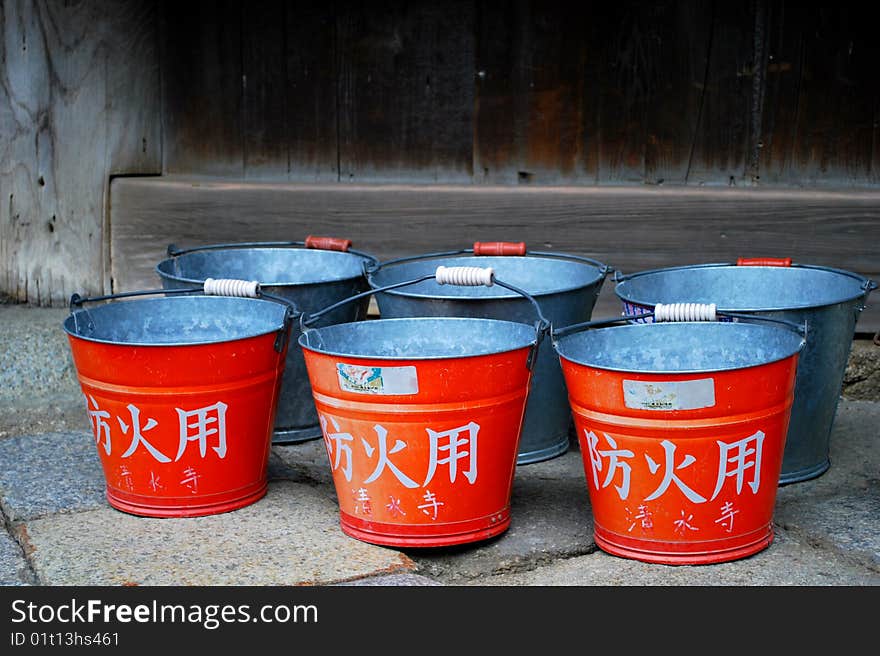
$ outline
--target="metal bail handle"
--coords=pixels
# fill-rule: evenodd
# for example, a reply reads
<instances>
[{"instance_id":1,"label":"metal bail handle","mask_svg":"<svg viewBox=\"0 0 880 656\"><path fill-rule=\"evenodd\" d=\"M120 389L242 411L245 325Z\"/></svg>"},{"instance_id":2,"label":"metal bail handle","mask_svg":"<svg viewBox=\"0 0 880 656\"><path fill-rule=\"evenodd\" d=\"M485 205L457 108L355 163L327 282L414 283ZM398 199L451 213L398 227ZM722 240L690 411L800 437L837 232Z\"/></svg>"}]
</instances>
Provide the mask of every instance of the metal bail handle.
<instances>
[{"instance_id":1,"label":"metal bail handle","mask_svg":"<svg viewBox=\"0 0 880 656\"><path fill-rule=\"evenodd\" d=\"M525 242L475 242L473 246L473 254L479 256L525 256L527 251Z\"/></svg>"},{"instance_id":2,"label":"metal bail handle","mask_svg":"<svg viewBox=\"0 0 880 656\"><path fill-rule=\"evenodd\" d=\"M344 305L375 294L431 280L435 280L439 285L474 286L489 286L497 285L519 294L526 298L532 305L538 317L536 324L536 340L529 354L527 361L528 370L532 369L541 342L550 329L550 323L544 316L537 301L527 292L494 277L494 269L487 267L454 267L438 266L434 274L428 274L418 278L392 284L360 293L342 300L308 316L303 313L300 317L301 332L306 332L310 324L314 323L323 316Z\"/></svg>"},{"instance_id":3,"label":"metal bail handle","mask_svg":"<svg viewBox=\"0 0 880 656\"><path fill-rule=\"evenodd\" d=\"M656 303L654 310L654 319L656 322L679 321L715 321L717 317L717 304L686 303L676 303L668 304Z\"/></svg>"},{"instance_id":4,"label":"metal bail handle","mask_svg":"<svg viewBox=\"0 0 880 656\"><path fill-rule=\"evenodd\" d=\"M167 246L166 252L169 257L177 257L189 253L210 250L258 248L302 247L308 249L336 251L354 254L366 258L374 265L379 263L375 256L353 249L353 240L334 237L309 235L302 241L279 241L221 243L181 249L172 243Z\"/></svg>"},{"instance_id":5,"label":"metal bail handle","mask_svg":"<svg viewBox=\"0 0 880 656\"><path fill-rule=\"evenodd\" d=\"M792 258L741 258L743 257L737 259L736 266L763 266L784 267L788 267L792 266Z\"/></svg>"},{"instance_id":6,"label":"metal bail handle","mask_svg":"<svg viewBox=\"0 0 880 656\"><path fill-rule=\"evenodd\" d=\"M70 303L70 310L72 314L76 313L75 308L80 307L85 303L133 297L152 295L162 295L166 296L202 293L207 296L216 296L258 298L271 300L286 305L284 323L276 338L274 346L276 351L281 352L286 344L290 333L289 329L294 318L300 313L292 302L284 298L266 293L262 290L259 282L236 279L219 279L207 278L201 287L174 289L142 290L85 298L76 293L71 296Z\"/></svg>"},{"instance_id":7,"label":"metal bail handle","mask_svg":"<svg viewBox=\"0 0 880 656\"><path fill-rule=\"evenodd\" d=\"M588 257L566 253L558 253L538 251L528 251L525 242L475 242L472 248L407 256L380 262L366 269L366 274L372 274L384 267L409 262L418 261L442 257L452 257L461 255L486 256L531 256L545 257L585 263L598 268L603 278L615 268Z\"/></svg>"},{"instance_id":8,"label":"metal bail handle","mask_svg":"<svg viewBox=\"0 0 880 656\"><path fill-rule=\"evenodd\" d=\"M742 313L723 311L717 309L717 304L679 302L667 304L657 303L653 310L639 314L585 322L561 328L551 334L554 339L583 330L648 318L653 318L656 323L667 322L709 322L716 321L721 317L750 321L761 321L779 324L798 333L806 339L808 325L806 321L801 325L787 320Z\"/></svg>"},{"instance_id":9,"label":"metal bail handle","mask_svg":"<svg viewBox=\"0 0 880 656\"><path fill-rule=\"evenodd\" d=\"M308 235L306 238L304 244L306 248L326 250L332 250L344 252L348 252L352 246L352 241L349 239L345 239L333 237Z\"/></svg>"}]
</instances>

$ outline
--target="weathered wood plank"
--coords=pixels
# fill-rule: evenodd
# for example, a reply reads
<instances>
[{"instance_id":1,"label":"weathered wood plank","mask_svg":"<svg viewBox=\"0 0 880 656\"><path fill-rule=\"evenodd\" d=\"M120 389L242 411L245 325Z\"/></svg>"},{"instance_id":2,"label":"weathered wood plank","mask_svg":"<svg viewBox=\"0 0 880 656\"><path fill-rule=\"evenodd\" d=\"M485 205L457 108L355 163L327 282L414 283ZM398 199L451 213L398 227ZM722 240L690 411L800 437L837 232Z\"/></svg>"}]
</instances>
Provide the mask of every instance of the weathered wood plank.
<instances>
[{"instance_id":1,"label":"weathered wood plank","mask_svg":"<svg viewBox=\"0 0 880 656\"><path fill-rule=\"evenodd\" d=\"M645 182L646 165L647 117L650 111L650 85L653 47L649 36L651 28L644 3L632 2L616 2L602 9L601 20L596 23L597 35L594 55L588 57L587 74L595 83L589 93L597 94L599 105L598 112L599 166L597 181L601 184L641 184Z\"/></svg>"},{"instance_id":2,"label":"weathered wood plank","mask_svg":"<svg viewBox=\"0 0 880 656\"><path fill-rule=\"evenodd\" d=\"M288 5L286 20L286 36L285 51L287 80L286 113L287 132L284 139L288 144L289 158L289 178L294 181L327 182L338 180L338 144L336 24L336 3L297 2Z\"/></svg>"},{"instance_id":3,"label":"weathered wood plank","mask_svg":"<svg viewBox=\"0 0 880 656\"><path fill-rule=\"evenodd\" d=\"M798 262L845 268L880 281L880 258L875 247L880 240L880 192L806 192L734 189L451 186L391 186L243 184L186 180L134 178L113 181L113 269L118 291L159 286L153 268L165 255L167 244L190 245L234 241L303 239L307 234L326 234L353 239L355 247L383 258L467 247L477 240L523 240L533 249L577 253L603 261L626 273L664 266L733 261L738 257L787 256ZM880 301L861 315L860 330L880 330Z\"/></svg>"},{"instance_id":4,"label":"weathered wood plank","mask_svg":"<svg viewBox=\"0 0 880 656\"><path fill-rule=\"evenodd\" d=\"M156 8L153 2L137 0L66 3L52 1L20 2L1 0L0 9L0 181L0 290L22 301L41 305L64 304L72 292L100 293L109 287L105 211L111 174L159 173L161 161L158 61L156 55Z\"/></svg>"},{"instance_id":5,"label":"weathered wood plank","mask_svg":"<svg viewBox=\"0 0 880 656\"><path fill-rule=\"evenodd\" d=\"M242 4L234 0L200 0L193 2L162 2L160 33L162 50L164 145L163 172L201 175L230 175L240 178L244 175L244 126L242 50Z\"/></svg>"},{"instance_id":6,"label":"weathered wood plank","mask_svg":"<svg viewBox=\"0 0 880 656\"><path fill-rule=\"evenodd\" d=\"M649 117L646 162L648 181L678 184L709 185L733 185L743 183L752 101L752 77L748 73L753 59L751 31L743 28L754 23L751 3L715 3L674 3L662 21L657 20L662 47L657 54L659 64Z\"/></svg>"},{"instance_id":7,"label":"weathered wood plank","mask_svg":"<svg viewBox=\"0 0 880 656\"><path fill-rule=\"evenodd\" d=\"M807 186L875 183L877 175L872 171L877 93L876 61L880 58L880 48L873 24L854 6L825 7L795 6L782 2L773 2L769 9L767 90L765 102L760 177L762 183L784 183Z\"/></svg>"},{"instance_id":8,"label":"weathered wood plank","mask_svg":"<svg viewBox=\"0 0 880 656\"><path fill-rule=\"evenodd\" d=\"M371 4L341 3L337 22L340 179L345 182L378 181L409 182L468 182L472 177L473 57L473 3L461 1L438 3L422 0L411 2L397 1L383 4L380 12Z\"/></svg>"},{"instance_id":9,"label":"weathered wood plank","mask_svg":"<svg viewBox=\"0 0 880 656\"><path fill-rule=\"evenodd\" d=\"M643 5L645 36L645 74L644 81L649 100L649 110L646 114L645 181L654 184L683 184L688 177L688 165L705 124L701 120L700 99L707 91L707 61L711 55L714 24L713 3L684 3L667 1Z\"/></svg>"},{"instance_id":10,"label":"weathered wood plank","mask_svg":"<svg viewBox=\"0 0 880 656\"><path fill-rule=\"evenodd\" d=\"M286 42L286 23L288 3L283 0L253 0L242 5L242 84L243 88L242 109L242 142L244 175L246 179L288 179L289 144L286 139L288 114L287 99Z\"/></svg>"},{"instance_id":11,"label":"weathered wood plank","mask_svg":"<svg viewBox=\"0 0 880 656\"><path fill-rule=\"evenodd\" d=\"M474 157L474 182L496 184L550 184L594 182L597 173L595 107L597 103L585 90L585 68L593 34L593 8L569 3L516 0L507 2L477 2L476 30L477 34Z\"/></svg>"}]
</instances>

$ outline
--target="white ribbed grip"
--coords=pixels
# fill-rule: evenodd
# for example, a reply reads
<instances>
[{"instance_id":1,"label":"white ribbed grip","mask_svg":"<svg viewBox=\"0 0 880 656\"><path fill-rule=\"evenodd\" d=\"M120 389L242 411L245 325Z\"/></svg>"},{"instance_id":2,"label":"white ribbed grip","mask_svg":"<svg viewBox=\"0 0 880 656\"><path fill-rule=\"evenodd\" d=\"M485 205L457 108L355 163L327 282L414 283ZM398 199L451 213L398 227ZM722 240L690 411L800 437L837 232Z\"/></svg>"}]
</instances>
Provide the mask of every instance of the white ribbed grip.
<instances>
[{"instance_id":1,"label":"white ribbed grip","mask_svg":"<svg viewBox=\"0 0 880 656\"><path fill-rule=\"evenodd\" d=\"M437 283L442 285L447 284L465 286L492 286L494 282L494 268L468 267L452 267L438 266L435 272L435 278Z\"/></svg>"},{"instance_id":2,"label":"white ribbed grip","mask_svg":"<svg viewBox=\"0 0 880 656\"><path fill-rule=\"evenodd\" d=\"M234 279L219 279L207 278L204 283L204 294L209 295L228 296L257 298L260 290L260 285L258 281L250 281Z\"/></svg>"},{"instance_id":3,"label":"white ribbed grip","mask_svg":"<svg viewBox=\"0 0 880 656\"><path fill-rule=\"evenodd\" d=\"M656 322L671 321L716 321L716 304L686 303L677 303L665 304L657 303L654 309L654 319Z\"/></svg>"}]
</instances>

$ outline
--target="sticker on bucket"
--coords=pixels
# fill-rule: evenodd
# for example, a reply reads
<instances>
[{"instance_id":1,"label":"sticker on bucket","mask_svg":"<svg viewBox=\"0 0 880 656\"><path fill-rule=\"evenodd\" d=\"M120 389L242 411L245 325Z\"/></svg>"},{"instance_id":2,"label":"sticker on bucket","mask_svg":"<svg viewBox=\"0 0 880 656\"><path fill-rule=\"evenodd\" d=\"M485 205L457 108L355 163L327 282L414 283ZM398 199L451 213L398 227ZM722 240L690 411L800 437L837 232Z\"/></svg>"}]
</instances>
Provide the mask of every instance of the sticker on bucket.
<instances>
[{"instance_id":1,"label":"sticker on bucket","mask_svg":"<svg viewBox=\"0 0 880 656\"><path fill-rule=\"evenodd\" d=\"M624 401L627 408L662 411L681 410L691 410L711 407L715 406L715 391L714 378L698 379L699 380L651 382L630 380L623 380Z\"/></svg>"},{"instance_id":2,"label":"sticker on bucket","mask_svg":"<svg viewBox=\"0 0 880 656\"><path fill-rule=\"evenodd\" d=\"M337 371L340 388L344 391L366 394L393 395L412 394L418 393L418 380L415 366L393 367L373 367L340 363L337 363Z\"/></svg>"}]
</instances>

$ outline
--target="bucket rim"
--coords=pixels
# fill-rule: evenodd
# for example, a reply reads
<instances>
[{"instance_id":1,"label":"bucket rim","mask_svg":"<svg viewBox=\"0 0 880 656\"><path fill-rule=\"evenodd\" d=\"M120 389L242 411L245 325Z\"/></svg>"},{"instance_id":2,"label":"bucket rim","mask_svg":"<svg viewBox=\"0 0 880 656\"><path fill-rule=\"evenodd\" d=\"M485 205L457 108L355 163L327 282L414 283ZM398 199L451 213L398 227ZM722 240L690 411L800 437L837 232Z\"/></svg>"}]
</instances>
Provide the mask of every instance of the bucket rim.
<instances>
[{"instance_id":1,"label":"bucket rim","mask_svg":"<svg viewBox=\"0 0 880 656\"><path fill-rule=\"evenodd\" d=\"M703 321L646 323L633 323L592 329L592 331L573 333L552 340L553 348L559 357L568 362L593 369L638 375L677 375L708 374L744 370L783 361L801 353L805 349L806 341L800 334L781 326L773 326L747 322L707 322ZM731 330L728 327L747 326L746 330L773 331L783 331L788 334L792 340L798 340L797 346L781 355L753 364L736 366L699 367L671 371L667 369L639 368L599 365L564 355L559 348L559 343L594 332L653 329L658 326L665 326L667 331L669 326L728 326L721 330Z\"/></svg>"},{"instance_id":2,"label":"bucket rim","mask_svg":"<svg viewBox=\"0 0 880 656\"><path fill-rule=\"evenodd\" d=\"M736 307L717 306L719 311L736 312L782 312L792 310L801 310L825 307L851 302L864 298L870 293L869 279L854 272L838 268L816 265L792 263L790 267L758 266L743 267L730 262L725 263L709 263L658 268L640 271L623 276L616 282L614 290L616 296L622 301L646 307L654 307L657 303L646 300L639 300L630 293L621 290L621 286L634 279L661 273L676 271L715 268L722 268L760 270L764 269L783 270L789 268L816 270L848 277L860 283L860 289L859 293L847 296L831 302L823 303L815 303L793 304L781 307L772 305L755 307L734 306Z\"/></svg>"},{"instance_id":3,"label":"bucket rim","mask_svg":"<svg viewBox=\"0 0 880 656\"><path fill-rule=\"evenodd\" d=\"M280 303L260 298L240 297L188 295L180 296L165 296L154 298L146 298L111 302L89 309L84 308L71 313L62 321L62 330L71 337L85 341L115 346L134 347L152 347L156 348L198 346L236 342L275 333L285 328L285 319L287 308ZM101 309L120 302L139 304L146 304L176 302L184 302L193 299L233 299L248 302L257 302L277 307L280 314L280 319L277 325L271 328L230 338L180 342L162 342L124 341L103 339L82 335L70 329L69 324L75 317L77 313L84 312L88 313L101 311ZM206 302L217 302L210 300Z\"/></svg>"},{"instance_id":4,"label":"bucket rim","mask_svg":"<svg viewBox=\"0 0 880 656\"><path fill-rule=\"evenodd\" d=\"M377 262L376 258L371 255L345 251L331 251L312 249L263 246L248 248L222 248L198 252L224 253L266 251L283 251L294 252L298 254L309 253L303 257L312 257L334 253L333 257L347 257L359 259L363 263ZM277 281L269 282L259 281L262 287L286 288L301 287L356 280L364 277L362 265L362 272L356 275L352 275L311 281ZM167 266L192 254L193 253L184 253L180 255L166 258L157 263L154 270L160 279L195 285L200 285L204 283L204 279L187 277L166 272L162 270L162 266Z\"/></svg>"},{"instance_id":5,"label":"bucket rim","mask_svg":"<svg viewBox=\"0 0 880 656\"><path fill-rule=\"evenodd\" d=\"M525 323L499 319L468 317L437 317L421 316L419 317L404 317L379 319L357 322L348 322L315 328L308 329L300 334L297 341L301 348L323 355L338 357L380 361L399 362L403 361L410 362L453 360L465 359L506 353L522 349L534 347L537 342L535 327ZM397 323L418 323L424 321L458 323L482 323L501 324L516 326L518 330L528 331L531 340L509 348L502 348L464 355L460 354L446 355L399 355L394 356L382 355L362 355L325 349L304 343L310 333L317 331L325 331L340 330L348 326L356 325L360 327L385 325Z\"/></svg>"},{"instance_id":6,"label":"bucket rim","mask_svg":"<svg viewBox=\"0 0 880 656\"><path fill-rule=\"evenodd\" d=\"M532 297L542 297L566 293L589 288L604 281L608 273L607 267L603 268L582 260L574 259L566 259L566 253L529 252L525 255L498 256L472 255L465 252L457 255L447 255L427 256L423 259L380 264L379 268L366 271L366 278L372 289L376 289L382 286L373 281L373 276L384 270L432 260L437 261L438 265L453 259L468 259L476 262L485 261L491 258L507 261L530 260L540 260L557 263L564 262L595 270L595 277L584 283L535 292L525 289ZM482 302L489 300L504 300L509 299L522 300L522 296L499 287L500 293L480 296L463 296L448 294L432 294L399 289L383 291L382 294L414 298L449 301Z\"/></svg>"}]
</instances>

